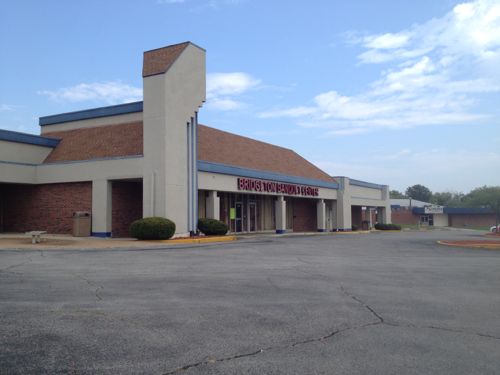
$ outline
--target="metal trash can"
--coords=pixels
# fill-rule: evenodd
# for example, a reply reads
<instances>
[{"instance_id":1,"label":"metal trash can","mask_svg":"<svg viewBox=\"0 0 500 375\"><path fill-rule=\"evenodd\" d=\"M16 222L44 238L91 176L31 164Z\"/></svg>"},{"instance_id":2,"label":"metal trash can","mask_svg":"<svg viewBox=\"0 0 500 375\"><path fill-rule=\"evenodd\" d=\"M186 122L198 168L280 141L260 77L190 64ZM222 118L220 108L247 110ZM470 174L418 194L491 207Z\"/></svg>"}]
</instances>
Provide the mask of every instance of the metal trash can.
<instances>
[{"instance_id":1,"label":"metal trash can","mask_svg":"<svg viewBox=\"0 0 500 375\"><path fill-rule=\"evenodd\" d=\"M89 237L91 233L91 217L90 212L86 211L77 211L73 213L73 237Z\"/></svg>"}]
</instances>

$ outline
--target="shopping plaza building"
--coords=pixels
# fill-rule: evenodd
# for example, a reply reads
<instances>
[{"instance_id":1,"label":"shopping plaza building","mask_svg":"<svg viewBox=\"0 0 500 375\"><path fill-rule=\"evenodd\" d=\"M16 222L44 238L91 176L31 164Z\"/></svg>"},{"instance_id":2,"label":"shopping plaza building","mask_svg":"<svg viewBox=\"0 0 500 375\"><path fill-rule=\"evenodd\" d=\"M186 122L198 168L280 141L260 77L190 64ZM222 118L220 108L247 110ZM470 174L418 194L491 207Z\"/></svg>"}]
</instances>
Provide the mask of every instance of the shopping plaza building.
<instances>
[{"instance_id":1,"label":"shopping plaza building","mask_svg":"<svg viewBox=\"0 0 500 375\"><path fill-rule=\"evenodd\" d=\"M168 217L176 223L178 236L196 232L197 220L204 217L219 219L227 223L231 232L272 231L278 233L288 232L350 230L355 226L370 225L376 221L390 224L391 212L388 186L341 177L332 177L291 150L198 124L198 113L205 100L206 83L205 50L191 43L187 42L145 52L143 63L143 101L43 117L39 119L41 136L0 129L0 231L9 232L44 230L50 233L71 233L73 212L89 211L92 219L92 235L102 237L127 237L130 223L138 218L154 216Z\"/></svg>"}]
</instances>

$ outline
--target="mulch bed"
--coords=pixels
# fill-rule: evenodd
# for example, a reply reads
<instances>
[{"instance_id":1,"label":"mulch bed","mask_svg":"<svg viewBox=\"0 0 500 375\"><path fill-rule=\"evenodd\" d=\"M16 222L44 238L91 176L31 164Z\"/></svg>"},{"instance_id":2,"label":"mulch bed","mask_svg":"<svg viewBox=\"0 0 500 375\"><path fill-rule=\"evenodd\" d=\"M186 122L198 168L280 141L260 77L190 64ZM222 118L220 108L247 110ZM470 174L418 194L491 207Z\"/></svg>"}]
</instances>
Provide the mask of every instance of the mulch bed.
<instances>
[{"instance_id":1,"label":"mulch bed","mask_svg":"<svg viewBox=\"0 0 500 375\"><path fill-rule=\"evenodd\" d=\"M0 238L0 246L5 245L5 246L12 245L24 245L36 247L41 245L42 246L69 246L78 244L78 242L73 240L64 240L48 238L43 238L42 236L41 242L36 244L32 244L31 237L15 238L11 237L9 238Z\"/></svg>"}]
</instances>

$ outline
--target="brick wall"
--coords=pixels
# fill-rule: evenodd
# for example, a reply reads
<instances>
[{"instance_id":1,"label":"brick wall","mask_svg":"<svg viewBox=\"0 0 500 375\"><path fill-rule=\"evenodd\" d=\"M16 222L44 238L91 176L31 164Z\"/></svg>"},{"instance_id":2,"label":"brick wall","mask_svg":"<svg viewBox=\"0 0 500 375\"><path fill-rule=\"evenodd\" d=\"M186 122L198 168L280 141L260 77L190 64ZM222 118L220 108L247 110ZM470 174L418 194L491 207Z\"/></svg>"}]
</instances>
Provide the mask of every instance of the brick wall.
<instances>
[{"instance_id":1,"label":"brick wall","mask_svg":"<svg viewBox=\"0 0 500 375\"><path fill-rule=\"evenodd\" d=\"M391 214L391 219L392 223L397 224L418 224L420 220L420 216L418 215L414 215L411 210L410 210L402 208L400 209L392 209Z\"/></svg>"},{"instance_id":2,"label":"brick wall","mask_svg":"<svg viewBox=\"0 0 500 375\"><path fill-rule=\"evenodd\" d=\"M293 207L293 231L298 232L317 231L317 213L316 200L310 199L306 199L294 198L291 200Z\"/></svg>"},{"instance_id":3,"label":"brick wall","mask_svg":"<svg viewBox=\"0 0 500 375\"><path fill-rule=\"evenodd\" d=\"M142 218L142 201L143 197L142 190L142 182L136 182L120 181L112 183L112 233L113 237L130 237L129 230L130 224L135 220Z\"/></svg>"},{"instance_id":4,"label":"brick wall","mask_svg":"<svg viewBox=\"0 0 500 375\"><path fill-rule=\"evenodd\" d=\"M57 234L71 234L73 223L72 215L74 211L91 211L92 201L92 187L91 182L82 182L78 183L68 183L33 185L4 184L0 186L1 191L3 224L3 232L22 232L34 230L41 230Z\"/></svg>"},{"instance_id":5,"label":"brick wall","mask_svg":"<svg viewBox=\"0 0 500 375\"><path fill-rule=\"evenodd\" d=\"M63 161L86 160L98 158L140 155L143 153L143 127L142 122L131 123L116 125L111 125L52 132L44 134L46 136L61 139L59 144L48 156L44 162L46 163Z\"/></svg>"},{"instance_id":6,"label":"brick wall","mask_svg":"<svg viewBox=\"0 0 500 375\"><path fill-rule=\"evenodd\" d=\"M487 226L489 227L495 225L496 221L496 214L480 214L458 215L454 215L449 215L449 225L455 227L476 227Z\"/></svg>"}]
</instances>

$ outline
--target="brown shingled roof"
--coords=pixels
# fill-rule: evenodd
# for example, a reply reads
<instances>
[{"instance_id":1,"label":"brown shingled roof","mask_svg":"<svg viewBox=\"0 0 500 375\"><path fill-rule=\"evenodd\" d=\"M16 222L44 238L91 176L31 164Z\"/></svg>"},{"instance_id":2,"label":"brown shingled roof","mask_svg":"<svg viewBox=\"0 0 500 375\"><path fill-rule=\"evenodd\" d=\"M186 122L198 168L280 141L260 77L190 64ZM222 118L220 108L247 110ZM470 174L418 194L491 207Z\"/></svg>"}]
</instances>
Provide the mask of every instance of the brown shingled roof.
<instances>
[{"instance_id":1,"label":"brown shingled roof","mask_svg":"<svg viewBox=\"0 0 500 375\"><path fill-rule=\"evenodd\" d=\"M224 164L246 168L273 172L291 176L296 176L320 180L328 182L336 182L333 178L305 159L293 151L288 149L216 129L202 125L198 125L198 159L205 161Z\"/></svg>"},{"instance_id":2,"label":"brown shingled roof","mask_svg":"<svg viewBox=\"0 0 500 375\"><path fill-rule=\"evenodd\" d=\"M203 125L198 125L198 159L204 161L218 163L257 170L273 172L291 176L296 176L330 182L336 182L333 178L299 155L292 150L223 131ZM139 155L143 154L143 122L135 122L116 125L109 125L46 133L46 136L61 139L60 143L46 158L45 163L65 161L86 160L100 158Z\"/></svg>"},{"instance_id":3,"label":"brown shingled roof","mask_svg":"<svg viewBox=\"0 0 500 375\"><path fill-rule=\"evenodd\" d=\"M143 129L142 122L134 122L125 124L101 126L90 128L84 128L46 133L48 137L61 139L60 143L45 159L44 163L67 161L86 160L100 158L139 155L143 154Z\"/></svg>"},{"instance_id":4,"label":"brown shingled roof","mask_svg":"<svg viewBox=\"0 0 500 375\"><path fill-rule=\"evenodd\" d=\"M165 73L190 43L191 42L186 42L177 44L157 49L144 52L143 65L143 77L152 76L152 75L161 74Z\"/></svg>"}]
</instances>

